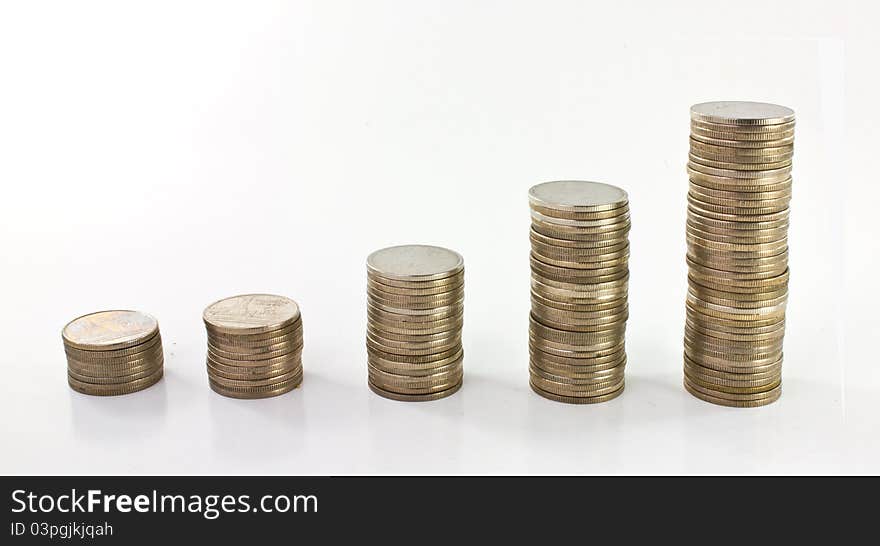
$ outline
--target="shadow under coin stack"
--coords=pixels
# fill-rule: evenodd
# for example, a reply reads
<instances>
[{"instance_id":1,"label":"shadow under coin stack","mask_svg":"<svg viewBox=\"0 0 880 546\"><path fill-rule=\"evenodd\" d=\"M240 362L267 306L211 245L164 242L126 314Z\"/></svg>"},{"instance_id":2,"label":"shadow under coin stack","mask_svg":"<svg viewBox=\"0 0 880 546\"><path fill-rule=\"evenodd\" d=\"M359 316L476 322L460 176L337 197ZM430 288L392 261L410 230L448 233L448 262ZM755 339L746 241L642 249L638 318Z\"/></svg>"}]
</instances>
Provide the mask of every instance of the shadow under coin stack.
<instances>
[{"instance_id":1,"label":"shadow under coin stack","mask_svg":"<svg viewBox=\"0 0 880 546\"><path fill-rule=\"evenodd\" d=\"M210 387L217 393L229 397L247 399L265 398L287 393L300 385L303 377L302 359L303 335L301 315L298 305L290 299L280 296L264 294L250 294L231 297L214 303L205 309L203 316L208 338L207 369Z\"/></svg>"},{"instance_id":2,"label":"shadow under coin stack","mask_svg":"<svg viewBox=\"0 0 880 546\"><path fill-rule=\"evenodd\" d=\"M461 334L463 322L464 268L463 259L458 253L444 248L422 245L407 245L387 248L372 253L367 260L368 284L368 322L367 326L368 380L370 388L379 396L402 401L425 401L443 398L457 392L463 380L463 353Z\"/></svg>"},{"instance_id":3,"label":"shadow under coin stack","mask_svg":"<svg viewBox=\"0 0 880 546\"><path fill-rule=\"evenodd\" d=\"M530 352L530 385L541 396L557 401L576 404L598 403L615 398L624 391L625 330L628 313L627 299L630 216L626 191L611 185L580 181L557 181L535 185L529 192L532 222L531 231L531 307L529 340Z\"/></svg>"},{"instance_id":4,"label":"shadow under coin stack","mask_svg":"<svg viewBox=\"0 0 880 546\"><path fill-rule=\"evenodd\" d=\"M101 311L80 317L67 324L62 331L62 336L68 363L68 381L71 388L83 394L105 396L127 394L142 390L158 382L163 377L164 363L162 346L158 323L153 317L140 312L124 310Z\"/></svg>"},{"instance_id":5,"label":"shadow under coin stack","mask_svg":"<svg viewBox=\"0 0 880 546\"><path fill-rule=\"evenodd\" d=\"M781 367L789 273L787 236L792 182L791 173L794 133L794 111L778 105L747 102L709 102L691 107L687 236L687 261L689 269L684 348L684 387L699 399L726 406L747 407L761 406L777 400L781 393Z\"/></svg>"}]
</instances>

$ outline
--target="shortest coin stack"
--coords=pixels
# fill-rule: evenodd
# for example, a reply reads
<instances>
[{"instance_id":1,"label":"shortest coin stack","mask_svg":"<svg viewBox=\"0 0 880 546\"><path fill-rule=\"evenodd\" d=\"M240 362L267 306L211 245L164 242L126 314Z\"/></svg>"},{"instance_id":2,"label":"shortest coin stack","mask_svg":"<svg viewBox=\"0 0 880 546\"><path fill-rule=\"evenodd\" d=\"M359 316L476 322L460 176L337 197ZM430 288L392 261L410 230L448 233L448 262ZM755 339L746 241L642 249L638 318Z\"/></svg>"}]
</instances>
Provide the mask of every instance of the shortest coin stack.
<instances>
[{"instance_id":1,"label":"shortest coin stack","mask_svg":"<svg viewBox=\"0 0 880 546\"><path fill-rule=\"evenodd\" d=\"M158 322L153 317L140 312L123 310L97 312L74 319L64 327L62 334L68 365L68 384L75 390L84 394L103 396L128 394L144 389L158 382L163 376L163 354Z\"/></svg>"},{"instance_id":2,"label":"shortest coin stack","mask_svg":"<svg viewBox=\"0 0 880 546\"><path fill-rule=\"evenodd\" d=\"M208 339L207 368L210 386L215 392L228 397L248 399L265 398L287 393L300 385L303 377L302 361L303 335L301 315L298 305L290 299L280 296L264 294L248 294L223 299L208 306L203 313Z\"/></svg>"},{"instance_id":3,"label":"shortest coin stack","mask_svg":"<svg viewBox=\"0 0 880 546\"><path fill-rule=\"evenodd\" d=\"M461 338L463 319L464 275L463 258L457 253L444 248L422 245L408 245L381 249L367 258L368 280L368 314L367 337L369 386L378 395L400 401L424 401L440 399L455 393L461 386L463 374L463 352Z\"/></svg>"}]
</instances>

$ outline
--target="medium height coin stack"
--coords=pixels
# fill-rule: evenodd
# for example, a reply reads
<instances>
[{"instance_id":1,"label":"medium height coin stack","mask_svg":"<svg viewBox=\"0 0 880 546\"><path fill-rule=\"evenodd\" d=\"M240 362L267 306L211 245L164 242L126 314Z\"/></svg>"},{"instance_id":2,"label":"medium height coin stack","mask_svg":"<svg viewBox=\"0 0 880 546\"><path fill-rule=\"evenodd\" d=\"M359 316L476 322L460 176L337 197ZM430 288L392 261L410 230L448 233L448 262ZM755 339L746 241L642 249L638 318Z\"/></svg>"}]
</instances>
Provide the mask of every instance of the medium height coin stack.
<instances>
[{"instance_id":1,"label":"medium height coin stack","mask_svg":"<svg viewBox=\"0 0 880 546\"><path fill-rule=\"evenodd\" d=\"M136 311L114 310L94 313L74 319L63 328L62 336L68 364L68 382L71 388L84 394L105 396L127 394L142 390L158 382L164 374L164 362L162 344L158 323L153 317Z\"/></svg>"},{"instance_id":2,"label":"medium height coin stack","mask_svg":"<svg viewBox=\"0 0 880 546\"><path fill-rule=\"evenodd\" d=\"M689 268L684 349L684 387L696 397L716 404L740 407L762 406L778 399L781 393L781 367L789 273L787 236L792 182L791 173L794 133L794 111L772 104L745 102L713 102L698 104L691 108L687 234L687 261Z\"/></svg>"},{"instance_id":3,"label":"medium height coin stack","mask_svg":"<svg viewBox=\"0 0 880 546\"><path fill-rule=\"evenodd\" d=\"M208 340L207 367L210 387L219 394L230 397L248 399L265 398L287 393L300 385L303 377L302 359L303 331L300 309L295 302L285 297L267 294L248 294L223 299L208 306L203 314Z\"/></svg>"},{"instance_id":4,"label":"medium height coin stack","mask_svg":"<svg viewBox=\"0 0 880 546\"><path fill-rule=\"evenodd\" d=\"M530 235L532 249L531 256L530 372L530 383L533 390L546 398L567 403L584 404L603 402L618 397L624 390L625 330L628 313L627 296L630 216L626 191L611 185L580 181L557 181L535 185L529 192L532 223Z\"/></svg>"},{"instance_id":5,"label":"medium height coin stack","mask_svg":"<svg viewBox=\"0 0 880 546\"><path fill-rule=\"evenodd\" d=\"M457 253L444 248L422 245L407 245L387 248L372 253L367 260L368 286L368 310L367 339L369 387L379 396L402 401L423 401L441 399L454 393L461 387L463 375L463 353L461 335L463 321L464 269L463 258Z\"/></svg>"}]
</instances>

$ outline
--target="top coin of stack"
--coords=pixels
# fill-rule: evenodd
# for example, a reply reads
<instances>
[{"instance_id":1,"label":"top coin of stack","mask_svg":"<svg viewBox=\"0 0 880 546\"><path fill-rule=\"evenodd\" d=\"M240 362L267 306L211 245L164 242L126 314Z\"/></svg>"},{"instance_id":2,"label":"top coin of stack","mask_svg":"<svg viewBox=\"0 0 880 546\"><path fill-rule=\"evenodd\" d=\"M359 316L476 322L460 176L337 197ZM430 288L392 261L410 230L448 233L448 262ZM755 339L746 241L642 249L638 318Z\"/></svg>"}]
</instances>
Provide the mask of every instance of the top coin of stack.
<instances>
[{"instance_id":1,"label":"top coin of stack","mask_svg":"<svg viewBox=\"0 0 880 546\"><path fill-rule=\"evenodd\" d=\"M369 386L375 393L387 398L405 401L423 401L440 399L456 392L461 386L463 375L463 354L461 335L463 322L464 266L462 257L456 252L443 248L424 245L406 245L387 248L372 253L367 260L368 284L368 313L367 336Z\"/></svg>"},{"instance_id":2,"label":"top coin of stack","mask_svg":"<svg viewBox=\"0 0 880 546\"><path fill-rule=\"evenodd\" d=\"M230 297L216 302L208 306L202 314L208 338L207 368L210 386L215 392L228 397L253 399L275 396L289 392L301 384L303 375L301 355L303 346L303 333L300 309L295 302L285 297L266 294L249 294Z\"/></svg>"},{"instance_id":3,"label":"top coin of stack","mask_svg":"<svg viewBox=\"0 0 880 546\"><path fill-rule=\"evenodd\" d=\"M696 397L717 404L740 407L762 406L778 399L781 392L782 353L788 285L788 224L792 183L791 172L795 123L793 110L772 104L748 102L710 102L691 106L688 211L686 231L689 290L686 305L684 365L684 387Z\"/></svg>"},{"instance_id":4,"label":"top coin of stack","mask_svg":"<svg viewBox=\"0 0 880 546\"><path fill-rule=\"evenodd\" d=\"M163 354L158 322L151 316L136 311L114 310L93 313L73 320L62 329L62 336L68 363L68 383L75 391L90 395L121 395L143 390L159 381L163 375Z\"/></svg>"},{"instance_id":5,"label":"top coin of stack","mask_svg":"<svg viewBox=\"0 0 880 546\"><path fill-rule=\"evenodd\" d=\"M603 402L619 396L623 392L626 357L624 338L628 309L627 299L630 214L627 193L616 186L586 181L556 181L536 185L529 190L532 225L531 230L532 308L530 318L530 385L537 394L553 400L578 404Z\"/></svg>"}]
</instances>

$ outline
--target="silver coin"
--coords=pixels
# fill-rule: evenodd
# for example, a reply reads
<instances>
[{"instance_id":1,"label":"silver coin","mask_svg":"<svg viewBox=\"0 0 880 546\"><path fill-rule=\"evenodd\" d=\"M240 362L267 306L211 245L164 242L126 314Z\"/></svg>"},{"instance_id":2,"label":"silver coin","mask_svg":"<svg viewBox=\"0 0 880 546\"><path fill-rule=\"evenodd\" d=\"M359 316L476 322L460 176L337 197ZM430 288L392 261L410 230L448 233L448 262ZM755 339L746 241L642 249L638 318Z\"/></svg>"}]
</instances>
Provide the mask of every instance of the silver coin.
<instances>
[{"instance_id":1,"label":"silver coin","mask_svg":"<svg viewBox=\"0 0 880 546\"><path fill-rule=\"evenodd\" d=\"M111 310L93 313L79 317L70 322L63 328L62 333L63 340L68 346L84 350L101 351L127 348L140 343L154 336L158 330L158 322L151 316L137 311L125 310Z\"/></svg>"},{"instance_id":2,"label":"silver coin","mask_svg":"<svg viewBox=\"0 0 880 546\"><path fill-rule=\"evenodd\" d=\"M626 205L628 201L627 193L622 189L612 185L595 182L564 180L547 182L533 186L529 191L529 197L530 203L547 208L576 212L595 212L614 209Z\"/></svg>"},{"instance_id":3,"label":"silver coin","mask_svg":"<svg viewBox=\"0 0 880 546\"><path fill-rule=\"evenodd\" d=\"M367 270L381 276L398 280L429 280L440 279L451 276L461 271L464 265L462 256L451 250L441 247L426 245L404 245L385 248L374 252L367 257Z\"/></svg>"},{"instance_id":4,"label":"silver coin","mask_svg":"<svg viewBox=\"0 0 880 546\"><path fill-rule=\"evenodd\" d=\"M715 101L696 104L692 106L690 111L692 120L728 125L772 125L786 123L793 121L795 116L794 111L786 107L768 103L744 101Z\"/></svg>"},{"instance_id":5,"label":"silver coin","mask_svg":"<svg viewBox=\"0 0 880 546\"><path fill-rule=\"evenodd\" d=\"M221 332L232 333L256 333L265 332L281 328L293 322L300 317L300 309L294 301L282 296L266 294L248 294L230 297L218 301L210 305L204 310L203 317L206 326Z\"/></svg>"}]
</instances>

